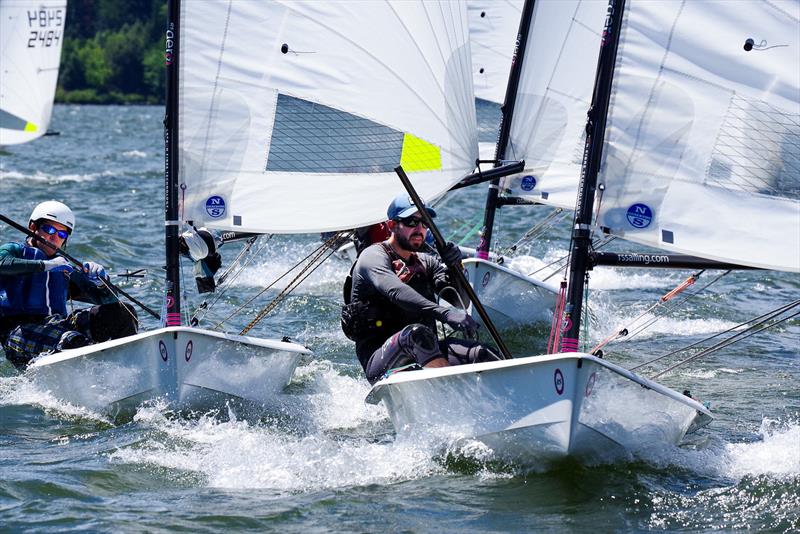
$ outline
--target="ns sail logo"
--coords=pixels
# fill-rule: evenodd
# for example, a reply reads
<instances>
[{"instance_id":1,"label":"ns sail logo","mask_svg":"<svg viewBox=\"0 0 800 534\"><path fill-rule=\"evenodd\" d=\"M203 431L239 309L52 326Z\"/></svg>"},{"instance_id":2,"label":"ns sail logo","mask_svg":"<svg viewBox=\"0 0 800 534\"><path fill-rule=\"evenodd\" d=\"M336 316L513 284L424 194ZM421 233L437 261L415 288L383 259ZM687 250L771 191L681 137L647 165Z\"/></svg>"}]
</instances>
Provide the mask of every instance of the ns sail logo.
<instances>
[{"instance_id":1,"label":"ns sail logo","mask_svg":"<svg viewBox=\"0 0 800 534\"><path fill-rule=\"evenodd\" d=\"M208 215L213 218L219 218L225 216L226 207L225 202L223 198L219 196L210 196L206 201L205 205L205 209Z\"/></svg>"},{"instance_id":2,"label":"ns sail logo","mask_svg":"<svg viewBox=\"0 0 800 534\"><path fill-rule=\"evenodd\" d=\"M629 224L635 228L640 229L648 227L651 223L654 217L653 210L645 204L637 203L629 207L626 213L626 217Z\"/></svg>"}]
</instances>

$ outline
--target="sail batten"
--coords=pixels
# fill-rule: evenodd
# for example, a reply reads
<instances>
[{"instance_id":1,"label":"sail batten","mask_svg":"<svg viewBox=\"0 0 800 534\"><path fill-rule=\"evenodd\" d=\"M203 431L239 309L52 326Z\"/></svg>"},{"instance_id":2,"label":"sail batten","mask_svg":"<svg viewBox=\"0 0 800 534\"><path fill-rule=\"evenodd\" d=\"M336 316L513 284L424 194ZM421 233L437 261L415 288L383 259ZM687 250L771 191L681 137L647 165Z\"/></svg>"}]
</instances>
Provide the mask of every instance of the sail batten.
<instances>
[{"instance_id":1,"label":"sail batten","mask_svg":"<svg viewBox=\"0 0 800 534\"><path fill-rule=\"evenodd\" d=\"M352 228L380 221L390 200L403 189L392 169L403 162L426 201L437 197L472 170L477 153L477 131L471 75L466 9L463 2L336 2L240 1L232 11L228 2L188 1L183 4L182 20L181 179L184 189L183 218L209 227L242 231L302 233Z\"/></svg>"}]
</instances>

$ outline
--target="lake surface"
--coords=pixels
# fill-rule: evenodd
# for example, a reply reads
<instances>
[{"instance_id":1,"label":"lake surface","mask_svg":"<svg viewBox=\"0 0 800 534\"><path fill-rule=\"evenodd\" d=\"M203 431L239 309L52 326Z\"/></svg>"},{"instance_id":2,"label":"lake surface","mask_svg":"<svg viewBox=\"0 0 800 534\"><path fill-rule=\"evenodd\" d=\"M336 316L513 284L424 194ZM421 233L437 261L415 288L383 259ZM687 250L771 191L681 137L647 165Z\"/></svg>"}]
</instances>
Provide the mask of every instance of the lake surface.
<instances>
[{"instance_id":1,"label":"lake surface","mask_svg":"<svg viewBox=\"0 0 800 534\"><path fill-rule=\"evenodd\" d=\"M288 337L311 348L315 355L303 360L274 414L250 421L229 410L186 417L157 404L142 406L131 420L115 421L57 401L20 375L4 359L0 366L0 531L214 532L221 531L344 532L670 531L755 530L786 532L800 530L800 323L796 319L678 369L658 380L677 390L687 389L710 405L716 419L681 446L624 462L587 466L572 462L540 466L499 465L487 453L396 438L384 408L363 403L369 389L350 343L339 330L341 284L350 267L344 259L331 258L250 334L270 338ZM6 150L0 157L1 213L24 223L37 202L58 198L74 208L78 222L69 250L76 257L99 261L115 274L147 268L147 277L113 281L155 309L159 309L163 284L163 108L56 106L51 128L62 133ZM800 297L800 276L783 273L731 272L630 341L609 346L606 357L627 367L726 329ZM594 271L590 281L591 341L597 342L643 311L692 273L654 270L604 269ZM273 237L209 312L203 325L218 322L320 245L319 235ZM568 220L533 243L524 244L510 264L528 273L538 269L567 253ZM437 208L445 235L475 224L480 218L486 187L459 191ZM506 207L498 215L497 245L508 246L550 211L543 207ZM507 340L514 355L543 352L547 331L515 331ZM270 290L225 325L237 333L276 293ZM496 109L479 107L483 141L493 142ZM183 271L189 307L199 305L188 264ZM229 264L241 246L229 243L220 249ZM20 238L12 229L0 227L2 243ZM707 271L694 287L710 283L721 273ZM157 327L156 321L140 313L145 328Z\"/></svg>"}]
</instances>

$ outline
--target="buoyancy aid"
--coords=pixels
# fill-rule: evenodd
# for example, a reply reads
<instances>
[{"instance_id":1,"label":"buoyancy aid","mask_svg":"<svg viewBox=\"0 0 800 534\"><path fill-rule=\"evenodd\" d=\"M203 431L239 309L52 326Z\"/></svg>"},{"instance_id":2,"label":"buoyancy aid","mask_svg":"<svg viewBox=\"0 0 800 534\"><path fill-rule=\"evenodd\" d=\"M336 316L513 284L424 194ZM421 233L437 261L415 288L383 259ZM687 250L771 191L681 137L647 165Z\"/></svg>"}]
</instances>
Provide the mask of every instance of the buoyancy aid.
<instances>
[{"instance_id":1,"label":"buoyancy aid","mask_svg":"<svg viewBox=\"0 0 800 534\"><path fill-rule=\"evenodd\" d=\"M346 279L343 290L343 295L345 304L342 308L341 321L342 330L349 339L357 342L359 338L379 335L385 336L395 332L413 321L406 317L406 313L402 310L380 298L376 298L368 302L351 302L353 264ZM383 240L380 244L390 261L394 271L402 282L413 287L420 281L415 275L425 273L425 268L416 255L412 255L408 260L403 260L391 247L387 242ZM422 287L415 287L418 291L422 292Z\"/></svg>"},{"instance_id":2,"label":"buoyancy aid","mask_svg":"<svg viewBox=\"0 0 800 534\"><path fill-rule=\"evenodd\" d=\"M66 303L69 285L69 278L62 272L42 272L0 276L0 316L7 316L24 314L29 315L49 315L56 314L67 315L67 308ZM23 243L19 243L22 254L20 258L28 260L47 260L47 256L39 249Z\"/></svg>"}]
</instances>

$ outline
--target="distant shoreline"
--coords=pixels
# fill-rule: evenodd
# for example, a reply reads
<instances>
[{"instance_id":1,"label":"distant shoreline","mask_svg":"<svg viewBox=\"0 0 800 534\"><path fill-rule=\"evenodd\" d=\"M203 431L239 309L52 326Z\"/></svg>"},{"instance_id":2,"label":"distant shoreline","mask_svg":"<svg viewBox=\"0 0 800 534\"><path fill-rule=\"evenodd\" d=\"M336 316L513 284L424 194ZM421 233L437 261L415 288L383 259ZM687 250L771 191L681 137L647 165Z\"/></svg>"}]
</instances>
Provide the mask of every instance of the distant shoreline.
<instances>
[{"instance_id":1,"label":"distant shoreline","mask_svg":"<svg viewBox=\"0 0 800 534\"><path fill-rule=\"evenodd\" d=\"M108 93L98 93L93 89L83 89L68 91L58 88L54 100L55 104L75 104L108 105L164 105L164 100L146 96L141 94L112 92Z\"/></svg>"}]
</instances>

